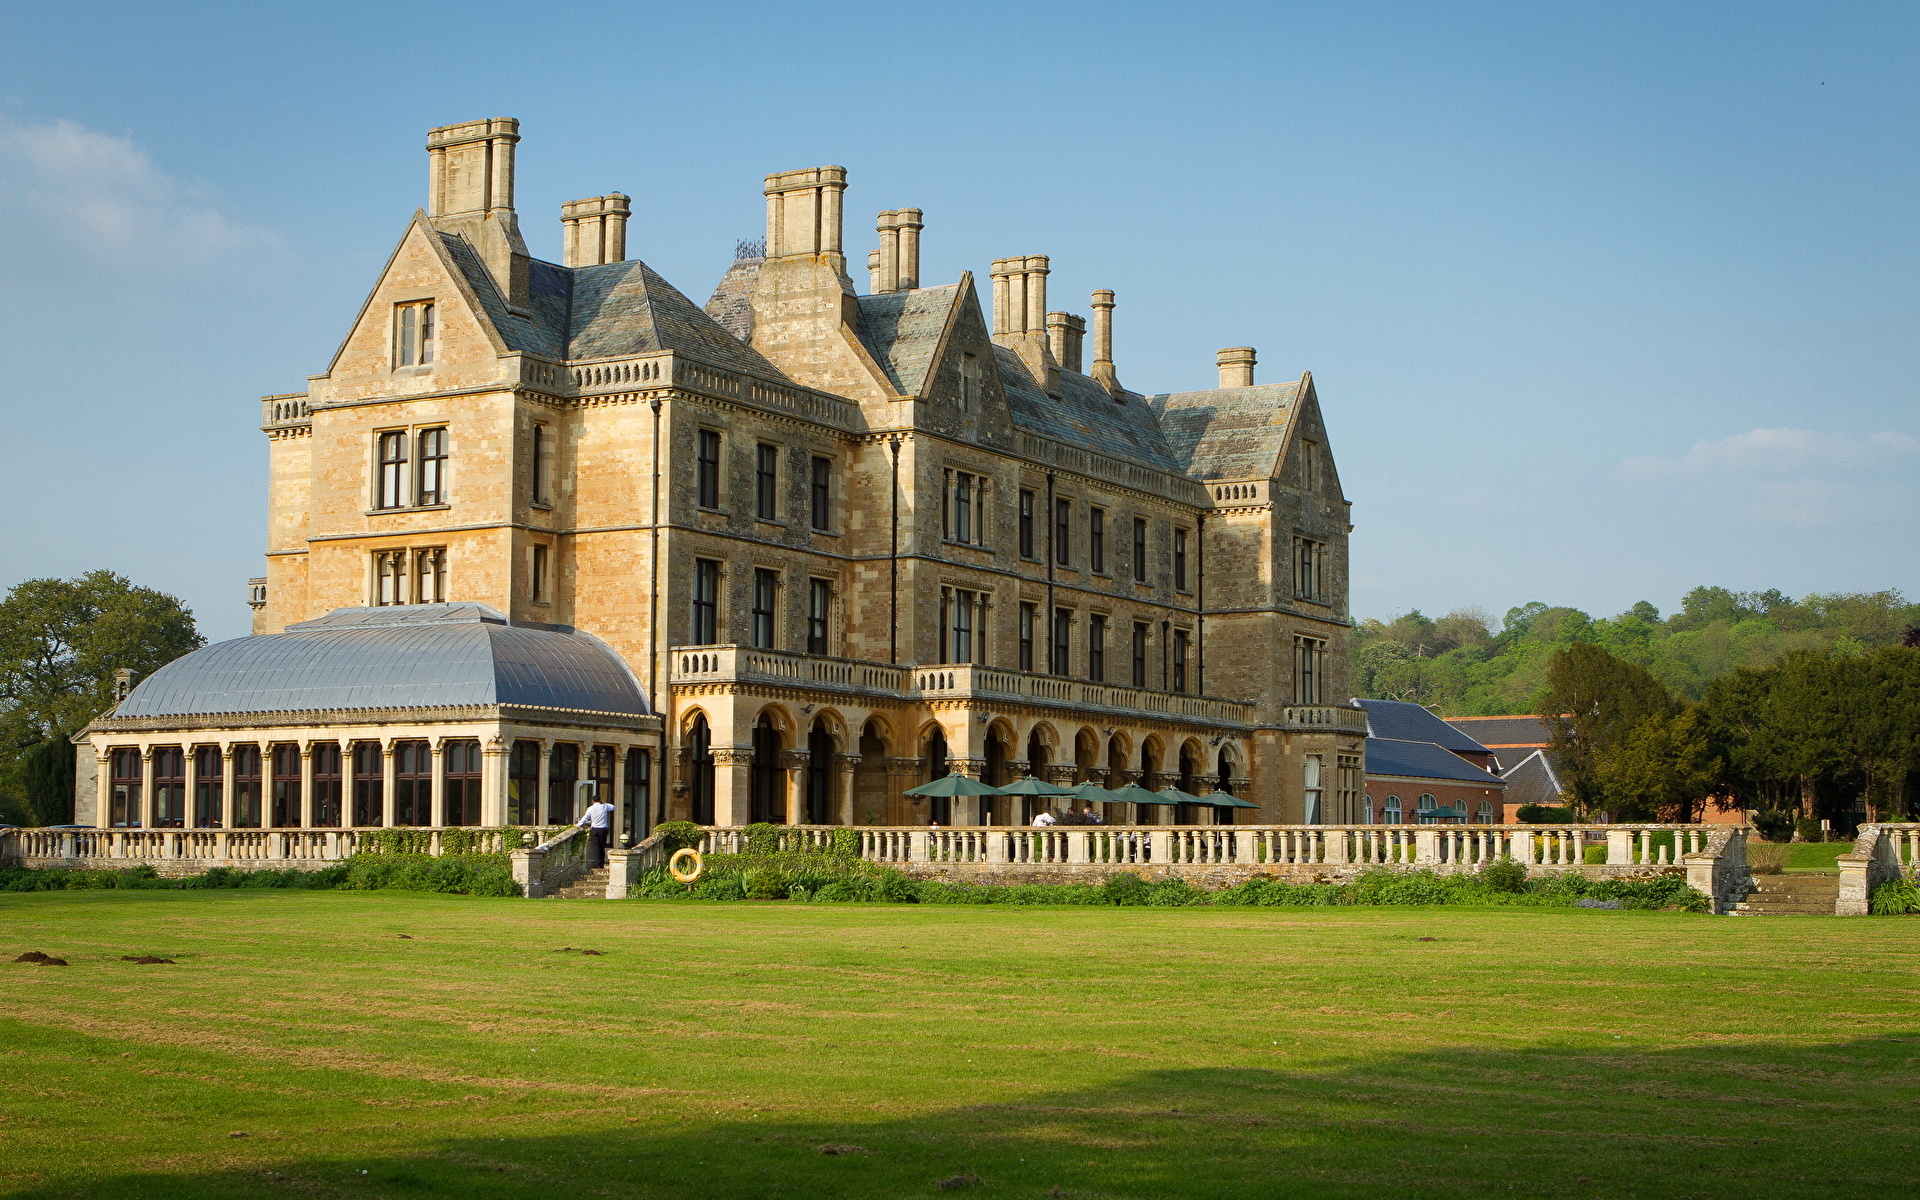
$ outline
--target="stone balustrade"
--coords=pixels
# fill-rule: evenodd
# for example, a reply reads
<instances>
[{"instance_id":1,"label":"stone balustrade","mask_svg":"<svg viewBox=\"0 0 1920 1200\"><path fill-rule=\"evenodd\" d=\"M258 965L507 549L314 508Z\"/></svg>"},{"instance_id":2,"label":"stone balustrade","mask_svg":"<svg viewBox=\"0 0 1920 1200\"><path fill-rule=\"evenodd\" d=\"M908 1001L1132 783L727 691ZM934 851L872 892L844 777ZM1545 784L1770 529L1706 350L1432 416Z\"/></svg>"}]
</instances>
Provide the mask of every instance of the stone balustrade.
<instances>
[{"instance_id":1,"label":"stone balustrade","mask_svg":"<svg viewBox=\"0 0 1920 1200\"><path fill-rule=\"evenodd\" d=\"M1868 915L1872 889L1907 876L1920 876L1920 823L1874 823L1861 826L1851 852L1836 859L1840 872L1839 894L1836 903L1836 915Z\"/></svg>"},{"instance_id":2,"label":"stone balustrade","mask_svg":"<svg viewBox=\"0 0 1920 1200\"><path fill-rule=\"evenodd\" d=\"M123 869L147 863L163 874L193 874L218 866L242 869L317 869L336 864L363 850L380 830L305 828L283 829L23 829L0 831L0 863L38 868ZM503 852L520 843L531 830L519 828L431 827L401 827L393 830L423 853L442 855L454 835L464 851Z\"/></svg>"}]
</instances>

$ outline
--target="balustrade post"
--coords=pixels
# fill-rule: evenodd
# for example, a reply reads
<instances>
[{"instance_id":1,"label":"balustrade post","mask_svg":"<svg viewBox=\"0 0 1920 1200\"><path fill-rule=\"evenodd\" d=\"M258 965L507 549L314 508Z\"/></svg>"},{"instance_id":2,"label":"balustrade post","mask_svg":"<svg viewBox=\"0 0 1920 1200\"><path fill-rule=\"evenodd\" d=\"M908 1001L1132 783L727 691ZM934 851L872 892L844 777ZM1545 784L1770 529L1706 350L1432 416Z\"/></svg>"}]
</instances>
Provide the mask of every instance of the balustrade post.
<instances>
[{"instance_id":1,"label":"balustrade post","mask_svg":"<svg viewBox=\"0 0 1920 1200\"><path fill-rule=\"evenodd\" d=\"M606 899L623 899L627 897L633 884L637 882L641 872L641 852L633 850L609 850L607 854L608 878Z\"/></svg>"},{"instance_id":2,"label":"balustrade post","mask_svg":"<svg viewBox=\"0 0 1920 1200\"><path fill-rule=\"evenodd\" d=\"M928 831L916 830L909 833L907 861L912 862L921 862L930 861L931 843Z\"/></svg>"},{"instance_id":3,"label":"balustrade post","mask_svg":"<svg viewBox=\"0 0 1920 1200\"><path fill-rule=\"evenodd\" d=\"M1071 864L1084 864L1090 861L1089 844L1093 835L1089 830L1070 828L1064 832L1067 843L1067 862Z\"/></svg>"},{"instance_id":4,"label":"balustrade post","mask_svg":"<svg viewBox=\"0 0 1920 1200\"><path fill-rule=\"evenodd\" d=\"M1350 832L1344 829L1334 828L1323 831L1325 850L1323 861L1330 865L1344 865L1352 861L1349 846Z\"/></svg>"},{"instance_id":5,"label":"balustrade post","mask_svg":"<svg viewBox=\"0 0 1920 1200\"><path fill-rule=\"evenodd\" d=\"M1414 862L1418 865L1433 865L1439 863L1439 830L1428 827L1419 827L1414 830L1414 841L1415 849Z\"/></svg>"},{"instance_id":6,"label":"balustrade post","mask_svg":"<svg viewBox=\"0 0 1920 1200\"><path fill-rule=\"evenodd\" d=\"M1633 851L1634 830L1606 830L1607 844L1607 865L1632 865ZM1584 852L1580 858L1584 862ZM1582 847L1584 851L1584 837Z\"/></svg>"},{"instance_id":7,"label":"balustrade post","mask_svg":"<svg viewBox=\"0 0 1920 1200\"><path fill-rule=\"evenodd\" d=\"M541 898L547 894L544 884L545 860L548 852L537 848L525 847L509 851L513 877L516 883L521 884L526 898Z\"/></svg>"},{"instance_id":8,"label":"balustrade post","mask_svg":"<svg viewBox=\"0 0 1920 1200\"><path fill-rule=\"evenodd\" d=\"M1173 833L1154 828L1148 835L1150 862L1155 866L1170 864L1174 859Z\"/></svg>"}]
</instances>

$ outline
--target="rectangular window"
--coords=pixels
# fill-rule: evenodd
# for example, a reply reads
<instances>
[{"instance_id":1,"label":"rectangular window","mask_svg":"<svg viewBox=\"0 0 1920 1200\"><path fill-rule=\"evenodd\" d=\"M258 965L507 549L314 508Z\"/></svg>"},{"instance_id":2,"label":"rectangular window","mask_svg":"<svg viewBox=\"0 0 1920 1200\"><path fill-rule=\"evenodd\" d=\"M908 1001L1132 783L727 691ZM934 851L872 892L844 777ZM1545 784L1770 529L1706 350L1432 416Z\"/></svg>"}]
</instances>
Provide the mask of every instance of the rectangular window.
<instances>
[{"instance_id":1,"label":"rectangular window","mask_svg":"<svg viewBox=\"0 0 1920 1200\"><path fill-rule=\"evenodd\" d=\"M1297 598L1316 599L1322 595L1321 575L1323 544L1304 538L1296 538L1295 586Z\"/></svg>"},{"instance_id":2,"label":"rectangular window","mask_svg":"<svg viewBox=\"0 0 1920 1200\"><path fill-rule=\"evenodd\" d=\"M446 581L446 552L444 548L431 548L415 551L416 581L414 592L415 602L424 604L443 603L447 600Z\"/></svg>"},{"instance_id":3,"label":"rectangular window","mask_svg":"<svg viewBox=\"0 0 1920 1200\"><path fill-rule=\"evenodd\" d=\"M186 776L185 755L182 747L156 747L151 751L152 771L152 825L156 828L180 828L185 826L186 808Z\"/></svg>"},{"instance_id":4,"label":"rectangular window","mask_svg":"<svg viewBox=\"0 0 1920 1200\"><path fill-rule=\"evenodd\" d=\"M1104 509L1094 508L1090 510L1089 545L1089 568L1092 572L1102 574L1106 572L1105 553L1105 521L1106 515Z\"/></svg>"},{"instance_id":5,"label":"rectangular window","mask_svg":"<svg viewBox=\"0 0 1920 1200\"><path fill-rule=\"evenodd\" d=\"M446 477L448 432L444 427L422 431L418 436L418 492L415 501L421 506L447 504Z\"/></svg>"},{"instance_id":6,"label":"rectangular window","mask_svg":"<svg viewBox=\"0 0 1920 1200\"><path fill-rule=\"evenodd\" d=\"M384 757L379 742L363 742L354 743L352 750L352 824L357 827L379 827L385 824L384 791Z\"/></svg>"},{"instance_id":7,"label":"rectangular window","mask_svg":"<svg viewBox=\"0 0 1920 1200\"><path fill-rule=\"evenodd\" d=\"M777 519L778 452L778 447L767 444L760 444L756 446L755 467L755 501L757 518L770 521Z\"/></svg>"},{"instance_id":8,"label":"rectangular window","mask_svg":"<svg viewBox=\"0 0 1920 1200\"><path fill-rule=\"evenodd\" d=\"M1324 658L1326 643L1320 640L1299 637L1296 641L1296 673L1295 704L1322 704Z\"/></svg>"},{"instance_id":9,"label":"rectangular window","mask_svg":"<svg viewBox=\"0 0 1920 1200\"><path fill-rule=\"evenodd\" d=\"M235 745L232 752L233 792L231 799L233 828L257 828L261 826L263 785L261 749L256 743Z\"/></svg>"},{"instance_id":10,"label":"rectangular window","mask_svg":"<svg viewBox=\"0 0 1920 1200\"><path fill-rule=\"evenodd\" d=\"M374 553L374 591L373 601L376 606L387 606L406 603L407 583L408 579L407 552L403 550L383 550Z\"/></svg>"},{"instance_id":11,"label":"rectangular window","mask_svg":"<svg viewBox=\"0 0 1920 1200\"><path fill-rule=\"evenodd\" d=\"M431 301L421 301L396 305L393 361L396 368L430 364L434 361L437 337L435 307Z\"/></svg>"},{"instance_id":12,"label":"rectangular window","mask_svg":"<svg viewBox=\"0 0 1920 1200\"><path fill-rule=\"evenodd\" d=\"M1050 672L1057 675L1067 675L1070 671L1070 642L1072 618L1072 609L1056 608L1053 615L1052 636L1050 647Z\"/></svg>"},{"instance_id":13,"label":"rectangular window","mask_svg":"<svg viewBox=\"0 0 1920 1200\"><path fill-rule=\"evenodd\" d=\"M1108 623L1108 616L1095 614L1090 617L1088 643L1088 678L1096 682L1105 682L1105 646Z\"/></svg>"},{"instance_id":14,"label":"rectangular window","mask_svg":"<svg viewBox=\"0 0 1920 1200\"><path fill-rule=\"evenodd\" d=\"M775 627L775 609L779 577L778 572L768 569L756 569L754 573L751 615L751 644L757 648L770 649L774 647Z\"/></svg>"},{"instance_id":15,"label":"rectangular window","mask_svg":"<svg viewBox=\"0 0 1920 1200\"><path fill-rule=\"evenodd\" d=\"M1036 496L1033 491L1024 489L1019 492L1018 529L1018 549L1021 557L1027 559L1035 559L1035 506Z\"/></svg>"},{"instance_id":16,"label":"rectangular window","mask_svg":"<svg viewBox=\"0 0 1920 1200\"><path fill-rule=\"evenodd\" d=\"M1031 603L1021 603L1019 607L1018 628L1018 666L1020 670L1032 672L1035 668L1035 644L1037 613L1036 606Z\"/></svg>"},{"instance_id":17,"label":"rectangular window","mask_svg":"<svg viewBox=\"0 0 1920 1200\"><path fill-rule=\"evenodd\" d=\"M1055 544L1054 548L1055 562L1060 565L1068 565L1071 561L1071 540L1072 502L1067 499L1057 499L1055 505Z\"/></svg>"},{"instance_id":18,"label":"rectangular window","mask_svg":"<svg viewBox=\"0 0 1920 1200\"><path fill-rule=\"evenodd\" d=\"M393 509L405 506L408 451L408 434L403 431L390 431L377 435L378 469L375 507L381 509Z\"/></svg>"},{"instance_id":19,"label":"rectangular window","mask_svg":"<svg viewBox=\"0 0 1920 1200\"><path fill-rule=\"evenodd\" d=\"M651 751L631 747L627 752L625 764L623 807L623 829L636 845L651 832Z\"/></svg>"},{"instance_id":20,"label":"rectangular window","mask_svg":"<svg viewBox=\"0 0 1920 1200\"><path fill-rule=\"evenodd\" d=\"M718 432L710 430L700 430L698 434L696 503L699 507L717 509L720 504L720 461L721 437Z\"/></svg>"},{"instance_id":21,"label":"rectangular window","mask_svg":"<svg viewBox=\"0 0 1920 1200\"><path fill-rule=\"evenodd\" d=\"M822 579L813 579L809 581L808 604L807 649L809 654L824 655L828 653L832 594L831 581Z\"/></svg>"},{"instance_id":22,"label":"rectangular window","mask_svg":"<svg viewBox=\"0 0 1920 1200\"><path fill-rule=\"evenodd\" d=\"M1175 630L1173 634L1172 690L1177 693L1184 693L1188 691L1188 665L1190 642L1190 632L1185 630Z\"/></svg>"},{"instance_id":23,"label":"rectangular window","mask_svg":"<svg viewBox=\"0 0 1920 1200\"><path fill-rule=\"evenodd\" d=\"M552 482L552 436L547 426L535 423L532 430L532 502L539 505L551 504Z\"/></svg>"},{"instance_id":24,"label":"rectangular window","mask_svg":"<svg viewBox=\"0 0 1920 1200\"><path fill-rule=\"evenodd\" d=\"M272 747L271 813L272 825L277 828L299 827L301 813L301 758L298 747L290 744L279 744Z\"/></svg>"},{"instance_id":25,"label":"rectangular window","mask_svg":"<svg viewBox=\"0 0 1920 1200\"><path fill-rule=\"evenodd\" d=\"M547 545L536 544L531 547L531 597L534 602L545 602L549 600L549 553Z\"/></svg>"},{"instance_id":26,"label":"rectangular window","mask_svg":"<svg viewBox=\"0 0 1920 1200\"><path fill-rule=\"evenodd\" d=\"M223 761L218 746L201 746L194 751L195 769L194 794L194 826L200 828L220 828L223 824Z\"/></svg>"},{"instance_id":27,"label":"rectangular window","mask_svg":"<svg viewBox=\"0 0 1920 1200\"><path fill-rule=\"evenodd\" d=\"M1148 578L1147 532L1148 524L1144 518L1134 518L1133 523L1133 564L1133 577L1136 581L1145 582Z\"/></svg>"},{"instance_id":28,"label":"rectangular window","mask_svg":"<svg viewBox=\"0 0 1920 1200\"><path fill-rule=\"evenodd\" d=\"M142 823L143 768L140 753L136 748L113 749L111 757L111 771L110 826L116 828L139 827Z\"/></svg>"},{"instance_id":29,"label":"rectangular window","mask_svg":"<svg viewBox=\"0 0 1920 1200\"><path fill-rule=\"evenodd\" d=\"M550 824L570 824L577 818L575 794L580 772L580 758L578 745L561 743L553 746L550 753L547 785L548 807L547 819Z\"/></svg>"},{"instance_id":30,"label":"rectangular window","mask_svg":"<svg viewBox=\"0 0 1920 1200\"><path fill-rule=\"evenodd\" d=\"M520 739L514 742L509 756L508 773L507 823L517 826L538 824L540 772L540 743L532 740Z\"/></svg>"},{"instance_id":31,"label":"rectangular window","mask_svg":"<svg viewBox=\"0 0 1920 1200\"><path fill-rule=\"evenodd\" d=\"M1188 534L1187 530L1177 529L1173 533L1173 564L1174 586L1177 590L1184 591L1188 590L1187 556Z\"/></svg>"},{"instance_id":32,"label":"rectangular window","mask_svg":"<svg viewBox=\"0 0 1920 1200\"><path fill-rule=\"evenodd\" d=\"M1301 444L1301 463L1302 485L1305 490L1311 493L1316 493L1320 490L1322 482L1322 474L1320 448L1316 442L1303 440Z\"/></svg>"},{"instance_id":33,"label":"rectangular window","mask_svg":"<svg viewBox=\"0 0 1920 1200\"><path fill-rule=\"evenodd\" d=\"M975 650L974 629L978 594L969 590L955 590L953 594L952 611L952 637L950 662L973 663Z\"/></svg>"},{"instance_id":34,"label":"rectangular window","mask_svg":"<svg viewBox=\"0 0 1920 1200\"><path fill-rule=\"evenodd\" d=\"M396 741L393 748L395 786L393 823L397 826L430 826L433 822L433 763L430 743L423 740Z\"/></svg>"},{"instance_id":35,"label":"rectangular window","mask_svg":"<svg viewBox=\"0 0 1920 1200\"><path fill-rule=\"evenodd\" d=\"M343 793L343 759L340 744L330 742L315 744L311 750L311 777L312 783L310 799L311 825L318 827L338 827L341 819L341 805Z\"/></svg>"},{"instance_id":36,"label":"rectangular window","mask_svg":"<svg viewBox=\"0 0 1920 1200\"><path fill-rule=\"evenodd\" d=\"M810 517L812 529L825 531L831 529L831 499L832 459L815 456L811 461Z\"/></svg>"},{"instance_id":37,"label":"rectangular window","mask_svg":"<svg viewBox=\"0 0 1920 1200\"><path fill-rule=\"evenodd\" d=\"M1131 648L1131 685L1136 688L1147 688L1149 627L1146 622L1134 622L1132 627Z\"/></svg>"},{"instance_id":38,"label":"rectangular window","mask_svg":"<svg viewBox=\"0 0 1920 1200\"><path fill-rule=\"evenodd\" d=\"M475 739L450 740L443 745L443 824L447 826L471 826L480 824L482 767L480 743Z\"/></svg>"},{"instance_id":39,"label":"rectangular window","mask_svg":"<svg viewBox=\"0 0 1920 1200\"><path fill-rule=\"evenodd\" d=\"M1321 823L1322 785L1322 755L1305 755L1304 764L1304 804L1303 823L1311 825Z\"/></svg>"},{"instance_id":40,"label":"rectangular window","mask_svg":"<svg viewBox=\"0 0 1920 1200\"><path fill-rule=\"evenodd\" d=\"M953 474L952 505L952 528L950 536L954 541L970 544L975 542L974 504L976 484L975 476L969 473L959 472Z\"/></svg>"},{"instance_id":41,"label":"rectangular window","mask_svg":"<svg viewBox=\"0 0 1920 1200\"><path fill-rule=\"evenodd\" d=\"M717 628L720 570L720 563L712 560L695 559L694 571L690 639L693 645L712 645L718 642Z\"/></svg>"}]
</instances>

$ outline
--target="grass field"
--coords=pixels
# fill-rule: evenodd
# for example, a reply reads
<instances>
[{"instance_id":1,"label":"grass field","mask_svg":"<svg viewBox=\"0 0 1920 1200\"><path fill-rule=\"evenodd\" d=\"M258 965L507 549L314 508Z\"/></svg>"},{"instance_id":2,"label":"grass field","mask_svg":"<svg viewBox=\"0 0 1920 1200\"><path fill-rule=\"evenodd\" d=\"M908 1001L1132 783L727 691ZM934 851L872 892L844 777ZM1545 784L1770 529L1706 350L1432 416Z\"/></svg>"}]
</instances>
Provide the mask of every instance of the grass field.
<instances>
[{"instance_id":1,"label":"grass field","mask_svg":"<svg viewBox=\"0 0 1920 1200\"><path fill-rule=\"evenodd\" d=\"M1801 1197L1920 1194L1920 919L1730 919L1650 912L1357 908L1248 910L545 902L388 893L78 892L0 895L0 950L57 953L70 967L0 965L0 1193L10 1196L896 1197L945 1195L938 1182L977 1174L962 1194L1032 1197L1465 1196ZM175 957L173 966L118 962L138 953Z\"/></svg>"}]
</instances>

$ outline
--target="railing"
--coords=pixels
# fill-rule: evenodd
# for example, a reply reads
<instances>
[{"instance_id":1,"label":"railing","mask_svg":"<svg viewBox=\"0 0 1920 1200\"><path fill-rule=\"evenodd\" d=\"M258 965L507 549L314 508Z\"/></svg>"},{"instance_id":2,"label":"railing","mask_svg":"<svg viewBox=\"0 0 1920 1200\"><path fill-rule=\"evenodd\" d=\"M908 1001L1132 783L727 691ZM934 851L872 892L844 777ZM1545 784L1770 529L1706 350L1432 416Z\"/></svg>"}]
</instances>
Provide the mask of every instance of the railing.
<instances>
[{"instance_id":1,"label":"railing","mask_svg":"<svg viewBox=\"0 0 1920 1200\"><path fill-rule=\"evenodd\" d=\"M77 830L24 829L0 831L0 862L45 866L131 866L141 863L222 865L251 867L316 866L341 862L357 853L380 849L437 855L448 853L500 853L516 848L533 829L514 827L395 827L376 829L99 829Z\"/></svg>"},{"instance_id":2,"label":"railing","mask_svg":"<svg viewBox=\"0 0 1920 1200\"><path fill-rule=\"evenodd\" d=\"M1283 709L1282 728L1291 731L1317 731L1343 734L1364 735L1368 729L1366 710L1356 707L1329 705L1289 705Z\"/></svg>"},{"instance_id":3,"label":"railing","mask_svg":"<svg viewBox=\"0 0 1920 1200\"><path fill-rule=\"evenodd\" d=\"M906 669L885 664L744 647L732 644L677 648L671 651L670 680L674 683L728 682L756 680L779 683L796 683L836 690L905 694L910 674Z\"/></svg>"},{"instance_id":4,"label":"railing","mask_svg":"<svg viewBox=\"0 0 1920 1200\"><path fill-rule=\"evenodd\" d=\"M311 421L311 408L308 393L275 395L262 397L262 428L270 431L309 426Z\"/></svg>"},{"instance_id":5,"label":"railing","mask_svg":"<svg viewBox=\"0 0 1920 1200\"><path fill-rule=\"evenodd\" d=\"M830 394L784 385L740 374L668 352L577 364L564 369L564 380L580 398L640 389L675 388L734 400L787 413L841 429L851 429L857 405Z\"/></svg>"},{"instance_id":6,"label":"railing","mask_svg":"<svg viewBox=\"0 0 1920 1200\"><path fill-rule=\"evenodd\" d=\"M1920 877L1920 823L1874 823L1860 827L1852 852L1839 857L1840 884L1836 915L1866 915L1869 911L1872 889L1908 876Z\"/></svg>"},{"instance_id":7,"label":"railing","mask_svg":"<svg viewBox=\"0 0 1920 1200\"><path fill-rule=\"evenodd\" d=\"M535 847L510 851L515 881L520 884L529 899L548 896L578 879L587 869L586 859L587 839L584 826L574 825L559 831Z\"/></svg>"}]
</instances>

